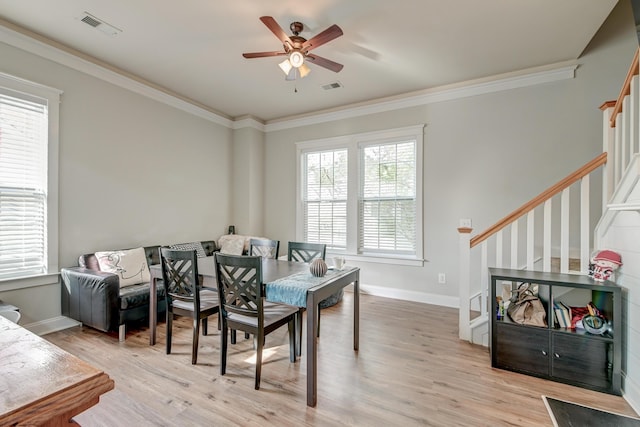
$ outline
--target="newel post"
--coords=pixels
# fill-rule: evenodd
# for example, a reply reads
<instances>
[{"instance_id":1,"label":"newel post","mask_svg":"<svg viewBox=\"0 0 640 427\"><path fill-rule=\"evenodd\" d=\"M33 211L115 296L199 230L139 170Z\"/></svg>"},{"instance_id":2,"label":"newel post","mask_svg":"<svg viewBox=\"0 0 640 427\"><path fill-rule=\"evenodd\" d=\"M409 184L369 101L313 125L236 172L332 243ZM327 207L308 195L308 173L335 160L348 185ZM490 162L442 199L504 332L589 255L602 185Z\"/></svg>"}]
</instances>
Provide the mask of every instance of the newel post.
<instances>
[{"instance_id":1,"label":"newel post","mask_svg":"<svg viewBox=\"0 0 640 427\"><path fill-rule=\"evenodd\" d=\"M470 330L470 244L470 239L472 227L458 227L459 238L459 338L462 340L470 341L471 337Z\"/></svg>"}]
</instances>

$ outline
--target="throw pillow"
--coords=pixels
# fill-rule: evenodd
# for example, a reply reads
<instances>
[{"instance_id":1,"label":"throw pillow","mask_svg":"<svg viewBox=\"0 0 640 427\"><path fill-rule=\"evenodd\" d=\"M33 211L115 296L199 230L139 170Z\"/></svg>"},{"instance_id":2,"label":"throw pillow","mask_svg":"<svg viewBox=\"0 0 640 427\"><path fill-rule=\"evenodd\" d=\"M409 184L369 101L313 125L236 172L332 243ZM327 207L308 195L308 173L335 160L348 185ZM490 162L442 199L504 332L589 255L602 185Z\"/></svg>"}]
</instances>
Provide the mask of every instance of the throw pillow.
<instances>
[{"instance_id":1,"label":"throw pillow","mask_svg":"<svg viewBox=\"0 0 640 427\"><path fill-rule=\"evenodd\" d=\"M245 237L238 235L228 235L222 236L219 240L220 248L220 252L224 254L238 255L242 255L244 250Z\"/></svg>"},{"instance_id":2,"label":"throw pillow","mask_svg":"<svg viewBox=\"0 0 640 427\"><path fill-rule=\"evenodd\" d=\"M119 279L120 287L124 287L146 282L150 282L150 274L144 250L141 246L135 249L114 251L104 251L95 253L101 271L112 273L118 275Z\"/></svg>"},{"instance_id":3,"label":"throw pillow","mask_svg":"<svg viewBox=\"0 0 640 427\"><path fill-rule=\"evenodd\" d=\"M182 250L196 250L198 258L202 258L206 257L206 253L201 243L202 242L192 242L190 243L174 244L170 246L171 249Z\"/></svg>"}]
</instances>

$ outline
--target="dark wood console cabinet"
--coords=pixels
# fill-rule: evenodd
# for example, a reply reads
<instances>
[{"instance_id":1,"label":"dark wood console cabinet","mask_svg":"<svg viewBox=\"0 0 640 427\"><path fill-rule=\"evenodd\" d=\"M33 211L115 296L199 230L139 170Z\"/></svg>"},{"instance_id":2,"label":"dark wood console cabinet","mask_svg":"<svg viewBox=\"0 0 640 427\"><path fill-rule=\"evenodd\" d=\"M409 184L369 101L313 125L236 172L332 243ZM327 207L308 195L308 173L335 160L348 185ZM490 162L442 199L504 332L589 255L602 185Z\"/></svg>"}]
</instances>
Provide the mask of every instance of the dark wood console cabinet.
<instances>
[{"instance_id":1,"label":"dark wood console cabinet","mask_svg":"<svg viewBox=\"0 0 640 427\"><path fill-rule=\"evenodd\" d=\"M616 395L621 395L622 320L621 309L621 288L611 281L597 282L585 275L564 274L521 270L491 268L490 273L491 312L490 333L492 367L505 369ZM535 289L547 312L547 327L526 326L514 323L504 311L504 317L498 316L499 304L496 297L507 299L510 292L524 282L530 283ZM555 321L554 302L560 301L569 306L583 307L592 301L610 323L610 329L602 335L590 334L583 329L560 328Z\"/></svg>"}]
</instances>

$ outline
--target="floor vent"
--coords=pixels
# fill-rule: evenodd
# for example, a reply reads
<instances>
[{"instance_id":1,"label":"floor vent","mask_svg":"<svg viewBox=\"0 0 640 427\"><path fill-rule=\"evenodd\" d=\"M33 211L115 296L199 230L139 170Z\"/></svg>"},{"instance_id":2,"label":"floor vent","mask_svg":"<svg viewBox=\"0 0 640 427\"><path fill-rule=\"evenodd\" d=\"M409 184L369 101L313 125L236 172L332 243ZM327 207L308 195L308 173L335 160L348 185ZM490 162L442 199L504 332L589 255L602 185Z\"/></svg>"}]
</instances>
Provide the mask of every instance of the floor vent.
<instances>
[{"instance_id":1,"label":"floor vent","mask_svg":"<svg viewBox=\"0 0 640 427\"><path fill-rule=\"evenodd\" d=\"M327 84L320 86L325 90L330 90L340 88L344 86L339 82L334 82L332 83Z\"/></svg>"},{"instance_id":2,"label":"floor vent","mask_svg":"<svg viewBox=\"0 0 640 427\"><path fill-rule=\"evenodd\" d=\"M85 11L78 19L82 22L110 36L115 36L123 30L121 30L90 14Z\"/></svg>"}]
</instances>

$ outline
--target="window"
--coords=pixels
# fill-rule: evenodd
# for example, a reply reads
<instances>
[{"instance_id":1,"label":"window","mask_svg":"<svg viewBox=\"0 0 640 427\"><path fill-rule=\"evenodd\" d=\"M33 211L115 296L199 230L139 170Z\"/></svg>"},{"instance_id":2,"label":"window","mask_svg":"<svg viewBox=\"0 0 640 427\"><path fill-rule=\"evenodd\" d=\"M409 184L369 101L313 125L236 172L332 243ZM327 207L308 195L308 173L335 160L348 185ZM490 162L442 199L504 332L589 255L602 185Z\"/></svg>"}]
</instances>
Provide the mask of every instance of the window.
<instances>
[{"instance_id":1,"label":"window","mask_svg":"<svg viewBox=\"0 0 640 427\"><path fill-rule=\"evenodd\" d=\"M57 130L59 91L0 74L0 280L13 279L57 273Z\"/></svg>"},{"instance_id":2,"label":"window","mask_svg":"<svg viewBox=\"0 0 640 427\"><path fill-rule=\"evenodd\" d=\"M416 255L416 140L365 145L360 148L362 173L359 207L360 241L359 246L360 252L387 252Z\"/></svg>"},{"instance_id":3,"label":"window","mask_svg":"<svg viewBox=\"0 0 640 427\"><path fill-rule=\"evenodd\" d=\"M305 172L304 181L304 241L318 243L325 243L328 247L336 249L346 249L347 193L347 180L348 158L346 148L336 150L305 153L303 158Z\"/></svg>"},{"instance_id":4,"label":"window","mask_svg":"<svg viewBox=\"0 0 640 427\"><path fill-rule=\"evenodd\" d=\"M299 193L297 238L308 242L325 243L330 252L349 254L360 257L418 260L422 260L422 163L423 125L407 128L298 143Z\"/></svg>"}]
</instances>

